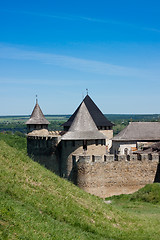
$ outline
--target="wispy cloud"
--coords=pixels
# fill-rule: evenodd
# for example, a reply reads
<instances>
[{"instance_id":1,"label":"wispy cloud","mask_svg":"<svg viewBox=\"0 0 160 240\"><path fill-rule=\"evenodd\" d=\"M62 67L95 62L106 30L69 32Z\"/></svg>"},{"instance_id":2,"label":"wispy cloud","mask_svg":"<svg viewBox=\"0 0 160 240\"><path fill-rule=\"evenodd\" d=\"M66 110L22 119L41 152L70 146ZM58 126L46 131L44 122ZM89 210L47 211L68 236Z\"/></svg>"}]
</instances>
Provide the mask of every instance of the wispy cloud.
<instances>
[{"instance_id":1,"label":"wispy cloud","mask_svg":"<svg viewBox=\"0 0 160 240\"><path fill-rule=\"evenodd\" d=\"M42 64L47 64L57 66L64 68L72 69L80 71L93 73L105 75L118 76L147 76L147 73L143 70L117 65L112 64L99 61L96 61L79 58L68 56L55 54L51 54L34 51L23 50L20 48L0 45L0 58L3 59L25 60L31 61L37 61L41 63Z\"/></svg>"},{"instance_id":2,"label":"wispy cloud","mask_svg":"<svg viewBox=\"0 0 160 240\"><path fill-rule=\"evenodd\" d=\"M106 24L118 25L124 27L128 27L136 29L140 29L141 30L153 32L160 33L160 29L159 29L152 27L148 27L137 25L131 23L119 21L116 21L112 19L105 19L95 18L83 16L66 15L46 14L38 12L18 11L1 9L0 10L1 12L7 12L19 14L34 16L48 18L58 19L60 20L77 21L83 21L99 23Z\"/></svg>"},{"instance_id":3,"label":"wispy cloud","mask_svg":"<svg viewBox=\"0 0 160 240\"><path fill-rule=\"evenodd\" d=\"M37 12L21 11L13 10L0 9L0 12L12 13L26 15L35 16L39 17L50 18L62 20L68 20L73 21L77 20L81 20L84 18L78 17L80 16L66 15L60 15L48 14ZM85 20L85 18L83 19Z\"/></svg>"},{"instance_id":4,"label":"wispy cloud","mask_svg":"<svg viewBox=\"0 0 160 240\"><path fill-rule=\"evenodd\" d=\"M19 80L17 76L17 78L11 77L5 78L7 77L0 77L0 82L1 86L0 91L2 90L2 87L7 88L8 88L8 84L9 85L13 87L14 86L15 88L21 86L21 85L26 87L29 86L37 86L37 84L42 86L59 86L57 87L71 86L75 85L76 86L81 86L82 82L83 83L85 84L85 80L75 81L75 79L68 80L68 78L66 82L66 79L58 79L57 81L55 78L53 82L53 79L45 79L45 82L43 78L41 80L40 76L39 78L26 78L24 75L23 80L21 77Z\"/></svg>"},{"instance_id":5,"label":"wispy cloud","mask_svg":"<svg viewBox=\"0 0 160 240\"><path fill-rule=\"evenodd\" d=\"M144 27L143 30L155 32L160 33L160 29L152 28L148 28Z\"/></svg>"},{"instance_id":6,"label":"wispy cloud","mask_svg":"<svg viewBox=\"0 0 160 240\"><path fill-rule=\"evenodd\" d=\"M145 27L138 25L138 26L134 24L123 22L119 21L115 21L110 19L106 20L108 19L100 19L94 18L84 17L80 17L81 19L92 22L103 23L115 25L120 25L126 27L130 27L135 29L139 29L147 31L155 32L160 33L160 29L152 28Z\"/></svg>"}]
</instances>

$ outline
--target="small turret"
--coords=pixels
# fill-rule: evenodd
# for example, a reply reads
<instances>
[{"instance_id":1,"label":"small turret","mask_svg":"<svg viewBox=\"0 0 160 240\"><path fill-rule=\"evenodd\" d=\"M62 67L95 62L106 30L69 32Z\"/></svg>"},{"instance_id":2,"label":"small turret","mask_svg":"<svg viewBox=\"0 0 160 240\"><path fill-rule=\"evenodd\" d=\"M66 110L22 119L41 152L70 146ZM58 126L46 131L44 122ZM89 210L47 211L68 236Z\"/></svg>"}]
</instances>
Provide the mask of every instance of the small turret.
<instances>
[{"instance_id":1,"label":"small turret","mask_svg":"<svg viewBox=\"0 0 160 240\"><path fill-rule=\"evenodd\" d=\"M50 124L48 120L44 117L43 113L38 103L38 99L36 97L36 104L33 110L29 120L26 122L27 128L27 133L34 131L32 130L48 129L48 125Z\"/></svg>"}]
</instances>

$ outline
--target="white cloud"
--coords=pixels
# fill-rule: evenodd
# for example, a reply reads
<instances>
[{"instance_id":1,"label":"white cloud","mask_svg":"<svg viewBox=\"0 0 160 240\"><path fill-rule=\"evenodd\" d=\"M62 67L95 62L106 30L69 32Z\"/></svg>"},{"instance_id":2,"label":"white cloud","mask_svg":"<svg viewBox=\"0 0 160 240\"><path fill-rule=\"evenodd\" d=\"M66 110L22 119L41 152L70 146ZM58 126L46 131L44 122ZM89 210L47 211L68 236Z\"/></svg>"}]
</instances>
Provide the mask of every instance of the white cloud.
<instances>
[{"instance_id":1,"label":"white cloud","mask_svg":"<svg viewBox=\"0 0 160 240\"><path fill-rule=\"evenodd\" d=\"M112 64L99 61L89 60L84 59L75 57L62 55L54 54L43 53L41 52L24 50L19 47L12 47L8 46L0 45L0 58L3 59L8 59L33 61L37 61L42 63L43 64L48 64L62 67L64 68L78 70L78 71L94 73L98 74L114 76L147 76L147 72L143 70L117 65Z\"/></svg>"},{"instance_id":2,"label":"white cloud","mask_svg":"<svg viewBox=\"0 0 160 240\"><path fill-rule=\"evenodd\" d=\"M83 16L65 15L59 15L47 14L36 12L21 11L17 11L11 10L13 11L2 9L0 11L5 12L10 12L18 14L22 14L34 16L48 18L58 19L60 20L77 21L84 21L100 23L116 25L120 25L125 27L129 27L135 29L139 29L141 30L153 32L160 33L160 29L158 29L154 27L148 27L137 25L131 23L125 22L117 21L110 19L104 19L88 17Z\"/></svg>"},{"instance_id":3,"label":"white cloud","mask_svg":"<svg viewBox=\"0 0 160 240\"><path fill-rule=\"evenodd\" d=\"M19 78L10 77L6 78L1 76L0 81L1 86L0 91L2 90L2 84L4 88L8 88L8 85L16 87L21 85L30 86L37 86L38 83L38 86L56 86L60 87L77 85L80 86L83 82L85 85L85 80L75 81L75 79L71 80L62 79L58 80L48 79L44 81L44 79L36 78L25 78L25 77L18 79Z\"/></svg>"}]
</instances>

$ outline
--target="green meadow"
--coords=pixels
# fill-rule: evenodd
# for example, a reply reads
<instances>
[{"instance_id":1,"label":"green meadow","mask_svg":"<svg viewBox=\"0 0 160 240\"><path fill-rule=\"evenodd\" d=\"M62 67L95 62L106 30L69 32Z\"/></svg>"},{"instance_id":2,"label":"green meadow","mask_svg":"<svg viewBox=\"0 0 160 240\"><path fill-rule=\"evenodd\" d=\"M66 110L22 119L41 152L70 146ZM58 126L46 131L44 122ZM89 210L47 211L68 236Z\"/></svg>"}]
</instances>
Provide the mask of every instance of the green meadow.
<instances>
[{"instance_id":1,"label":"green meadow","mask_svg":"<svg viewBox=\"0 0 160 240\"><path fill-rule=\"evenodd\" d=\"M113 128L114 135L119 133L122 129L128 125L130 121L160 121L160 115L158 114L147 114L149 115L141 114L105 114L105 115L108 119L116 125ZM25 123L29 118L29 116L25 115L23 116L0 116L0 132L14 132L12 133L18 132L22 132L20 133L26 134L26 127ZM45 115L46 119L50 122L49 127L49 131L54 131L58 130L59 131L63 130L63 128L62 124L68 120L71 115Z\"/></svg>"},{"instance_id":2,"label":"green meadow","mask_svg":"<svg viewBox=\"0 0 160 240\"><path fill-rule=\"evenodd\" d=\"M38 164L28 157L26 151L26 139L20 136L4 134L0 134L0 227L0 239L5 239L10 240L14 239L37 240L41 239L76 240L90 239L107 240L160 240L160 184L147 185L146 187L131 195L122 195L105 200L89 194L80 189L68 181L57 176L53 173ZM110 199L110 204L107 203Z\"/></svg>"}]
</instances>

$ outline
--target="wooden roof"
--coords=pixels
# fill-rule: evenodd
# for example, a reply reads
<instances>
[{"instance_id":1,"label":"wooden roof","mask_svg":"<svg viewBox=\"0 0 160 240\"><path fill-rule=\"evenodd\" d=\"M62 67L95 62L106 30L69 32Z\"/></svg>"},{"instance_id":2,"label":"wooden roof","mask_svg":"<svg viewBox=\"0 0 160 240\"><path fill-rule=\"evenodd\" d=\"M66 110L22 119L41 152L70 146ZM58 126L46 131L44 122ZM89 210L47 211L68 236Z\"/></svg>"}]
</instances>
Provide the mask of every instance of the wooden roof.
<instances>
[{"instance_id":1,"label":"wooden roof","mask_svg":"<svg viewBox=\"0 0 160 240\"><path fill-rule=\"evenodd\" d=\"M114 137L113 138L112 140L115 141L145 141L149 140L150 141L157 140L155 141L160 140L160 122L130 122L128 126L124 128L121 132Z\"/></svg>"},{"instance_id":2,"label":"wooden roof","mask_svg":"<svg viewBox=\"0 0 160 240\"><path fill-rule=\"evenodd\" d=\"M62 136L62 140L82 140L99 139L106 139L106 136L100 132L98 130L85 104L85 102L82 102L72 123L67 133Z\"/></svg>"},{"instance_id":3,"label":"wooden roof","mask_svg":"<svg viewBox=\"0 0 160 240\"><path fill-rule=\"evenodd\" d=\"M25 123L28 125L37 124L43 124L47 125L50 124L48 120L44 117L43 113L37 101L36 100L36 104L33 110L29 120Z\"/></svg>"},{"instance_id":4,"label":"wooden roof","mask_svg":"<svg viewBox=\"0 0 160 240\"><path fill-rule=\"evenodd\" d=\"M78 112L80 107L81 107L82 103L84 102L93 120L97 127L112 127L114 124L109 121L100 110L89 96L90 95L86 95L86 96L82 102L73 114L69 119L68 121L63 124L63 126L70 127Z\"/></svg>"}]
</instances>

